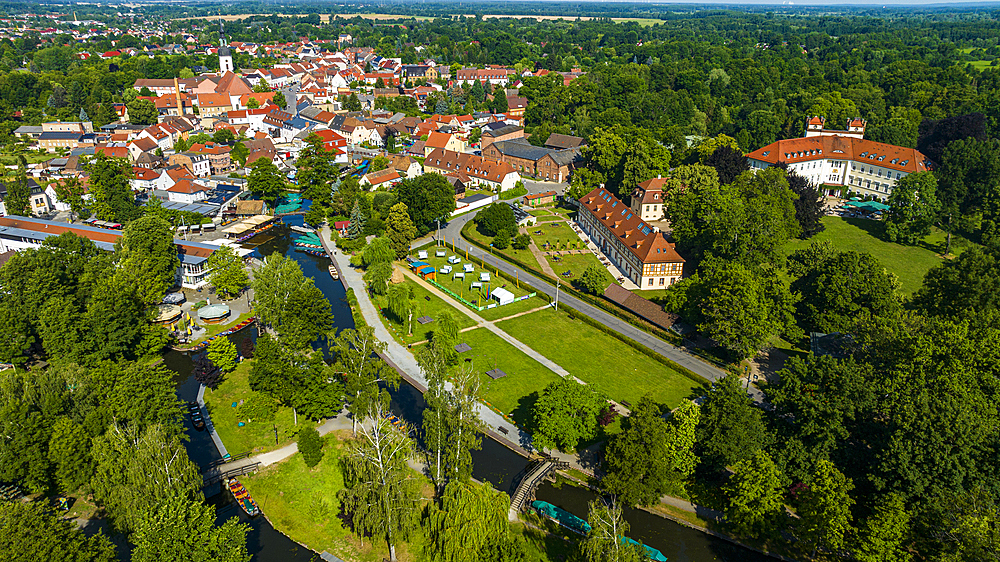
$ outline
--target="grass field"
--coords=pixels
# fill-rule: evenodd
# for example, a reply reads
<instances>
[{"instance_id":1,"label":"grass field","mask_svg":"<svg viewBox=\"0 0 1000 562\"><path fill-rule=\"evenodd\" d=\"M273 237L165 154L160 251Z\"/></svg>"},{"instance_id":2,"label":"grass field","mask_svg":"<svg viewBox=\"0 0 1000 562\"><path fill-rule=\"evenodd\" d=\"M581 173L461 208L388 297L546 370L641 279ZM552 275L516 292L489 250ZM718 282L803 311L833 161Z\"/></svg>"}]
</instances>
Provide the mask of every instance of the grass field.
<instances>
[{"instance_id":1,"label":"grass field","mask_svg":"<svg viewBox=\"0 0 1000 562\"><path fill-rule=\"evenodd\" d=\"M510 246L501 252L502 253L528 264L537 263L533 255L530 250L518 250ZM467 226L463 231L463 235L471 239L488 246L492 239L479 233L474 227ZM468 243L463 241L459 246L468 245ZM460 255L464 257L464 253L459 252Z\"/></svg>"},{"instance_id":2,"label":"grass field","mask_svg":"<svg viewBox=\"0 0 1000 562\"><path fill-rule=\"evenodd\" d=\"M327 551L345 560L356 562L375 562L387 559L388 553L384 540L358 539L341 517L341 504L337 495L345 486L340 460L347 451L348 431L324 436L324 456L316 467L309 469L299 454L241 479L246 487L274 527L294 540L318 552ZM575 541L567 542L554 535L549 535L516 523L510 527L513 532L522 534L526 540L528 560L540 562L566 560L576 548ZM424 525L416 525L407 542L397 543L397 555L401 561L421 560L428 540ZM412 471L410 475L420 483L420 498L430 498L433 494L430 482L422 475Z\"/></svg>"},{"instance_id":3,"label":"grass field","mask_svg":"<svg viewBox=\"0 0 1000 562\"><path fill-rule=\"evenodd\" d=\"M885 241L882 237L883 222L873 220L837 217L823 217L825 230L808 240L793 240L786 244L785 249L789 254L799 249L805 248L814 241L830 241L836 249L843 251L864 251L872 254L891 272L899 276L903 294L911 294L919 288L927 271L941 262L940 252L944 251L945 234L936 229L917 246L906 246ZM958 254L971 243L957 236L952 237L952 254Z\"/></svg>"},{"instance_id":4,"label":"grass field","mask_svg":"<svg viewBox=\"0 0 1000 562\"><path fill-rule=\"evenodd\" d=\"M373 296L373 302L382 312L383 316L389 323L400 342L406 344L429 339L432 333L436 328L443 312L447 311L454 317L460 329L474 325L474 321L466 315L454 309L448 304L425 288L414 281L408 279L403 283L413 289L415 297L415 309L413 317L413 334L408 336L402 322L396 319L386 308L386 296ZM432 317L436 321L423 325L419 324L415 319L425 315Z\"/></svg>"},{"instance_id":5,"label":"grass field","mask_svg":"<svg viewBox=\"0 0 1000 562\"><path fill-rule=\"evenodd\" d=\"M216 390L207 389L204 398L212 423L229 452L233 455L249 451L260 452L272 450L290 443L294 441L296 433L303 425L312 422L300 417L298 426L294 425L292 409L285 407L279 407L273 422L250 421L239 419L237 414L238 408L231 407L233 403L238 403L251 395L248 380L250 361L241 362L235 371L227 375ZM275 427L277 428L278 444L275 443ZM242 428L237 425L239 421L246 422Z\"/></svg>"},{"instance_id":6,"label":"grass field","mask_svg":"<svg viewBox=\"0 0 1000 562\"><path fill-rule=\"evenodd\" d=\"M589 252L582 254L565 254L561 256L545 256L551 267L564 281L571 281L575 286L577 280L581 277L584 271L591 265L597 265L602 267L608 284L615 282L611 274L601 264L595 255ZM563 273L569 271L572 273L568 276L562 276Z\"/></svg>"},{"instance_id":7,"label":"grass field","mask_svg":"<svg viewBox=\"0 0 1000 562\"><path fill-rule=\"evenodd\" d=\"M46 153L39 153L33 150L19 153L24 156L28 165L47 161L57 157L57 154L45 152ZM6 166L11 165L17 165L18 161L18 154L12 154L4 153L0 155L0 165Z\"/></svg>"},{"instance_id":8,"label":"grass field","mask_svg":"<svg viewBox=\"0 0 1000 562\"><path fill-rule=\"evenodd\" d=\"M388 551L384 541L361 540L342 522L340 502L336 493L344 488L340 459L346 451L346 443L333 434L324 437L324 456L316 467L309 469L299 454L241 479L271 523L284 534L318 552L327 551L347 560L362 562L377 562L388 556ZM418 529L408 544L399 545L397 549L402 559L414 559L414 552L422 548L425 537ZM423 489L422 497L430 497L429 483L424 477L412 471L412 476L420 481ZM341 431L339 437L344 438L349 436L350 431Z\"/></svg>"},{"instance_id":9,"label":"grass field","mask_svg":"<svg viewBox=\"0 0 1000 562\"><path fill-rule=\"evenodd\" d=\"M459 355L462 360L471 359L472 366L480 375L482 381L483 397L487 402L513 417L518 424L524 426L529 419L531 408L536 397L532 395L540 391L549 384L558 380L559 376L497 335L484 328L478 328L459 334L459 342L468 344L472 349ZM494 380L485 374L489 369L498 368L507 373L506 377Z\"/></svg>"},{"instance_id":10,"label":"grass field","mask_svg":"<svg viewBox=\"0 0 1000 562\"><path fill-rule=\"evenodd\" d=\"M570 248L574 249L586 247L586 243L579 238L579 237L566 222L553 222L551 223L542 223L527 227L528 232L539 250L553 250ZM546 243L553 246L546 247Z\"/></svg>"},{"instance_id":11,"label":"grass field","mask_svg":"<svg viewBox=\"0 0 1000 562\"><path fill-rule=\"evenodd\" d=\"M425 261L435 267L438 271L436 282L468 301L479 306L486 306L491 302L486 295L487 283L483 282L480 288L473 288L471 283L479 281L481 273L490 273L490 288L501 287L509 291L517 298L531 293L530 287L513 282L497 275L496 271L488 268L484 269L481 262L473 260L465 260L465 256L461 254L456 254L463 260L459 264L452 264L453 272L446 274L441 274L441 267L448 265L447 258L456 255L449 251L445 257L436 257L434 250L429 250L429 257ZM491 320L508 316L544 305L545 301L538 298L534 298L494 308L475 312L484 318ZM475 272L465 274L465 279L454 278L454 273L463 271L465 263L473 263Z\"/></svg>"},{"instance_id":12,"label":"grass field","mask_svg":"<svg viewBox=\"0 0 1000 562\"><path fill-rule=\"evenodd\" d=\"M590 384L597 384L612 400L634 403L648 393L654 399L674 408L685 398L691 396L699 385L679 372L640 352L628 345L565 313L548 309L499 323L500 328L564 368L573 375Z\"/></svg>"}]
</instances>

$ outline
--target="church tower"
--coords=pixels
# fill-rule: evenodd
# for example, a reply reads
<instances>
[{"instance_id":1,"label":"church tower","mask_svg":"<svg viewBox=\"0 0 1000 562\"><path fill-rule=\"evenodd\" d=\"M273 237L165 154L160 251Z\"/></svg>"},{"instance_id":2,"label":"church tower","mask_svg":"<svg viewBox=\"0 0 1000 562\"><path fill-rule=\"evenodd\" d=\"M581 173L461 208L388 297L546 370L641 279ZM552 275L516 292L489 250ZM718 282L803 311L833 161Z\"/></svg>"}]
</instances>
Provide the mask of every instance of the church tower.
<instances>
[{"instance_id":1,"label":"church tower","mask_svg":"<svg viewBox=\"0 0 1000 562\"><path fill-rule=\"evenodd\" d=\"M227 46L227 42L224 30L224 24L220 14L220 46L218 50L220 75L224 74L227 72L234 72L234 64L230 48Z\"/></svg>"}]
</instances>

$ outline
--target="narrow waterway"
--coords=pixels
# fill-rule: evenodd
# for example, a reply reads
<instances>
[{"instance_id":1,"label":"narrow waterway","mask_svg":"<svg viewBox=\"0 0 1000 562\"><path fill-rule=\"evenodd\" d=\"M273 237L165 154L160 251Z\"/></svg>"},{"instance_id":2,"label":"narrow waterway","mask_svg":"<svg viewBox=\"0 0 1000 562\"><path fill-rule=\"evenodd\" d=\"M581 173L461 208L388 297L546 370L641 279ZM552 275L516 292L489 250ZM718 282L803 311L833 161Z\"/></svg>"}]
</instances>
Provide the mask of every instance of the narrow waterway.
<instances>
[{"instance_id":1,"label":"narrow waterway","mask_svg":"<svg viewBox=\"0 0 1000 562\"><path fill-rule=\"evenodd\" d=\"M770 558L641 510L629 509L624 513L631 527L630 536L658 549L672 562L752 561L762 562ZM327 270L330 260L296 251L292 243L297 234L287 227L302 224L302 216L290 216L283 219L287 226L278 226L248 242L264 256L277 252L295 260L331 303L337 330L354 327L350 309L344 300L346 292L341 282L333 280ZM316 555L275 530L263 516L248 520L232 501L230 494L212 494L208 501L217 507L219 523L235 515L251 525L247 546L255 561L270 562L312 560ZM484 436L481 450L473 452L473 475L476 479L489 482L499 489L511 493L528 463L526 459L493 439ZM537 497L586 518L587 503L597 497L591 490L566 485L557 489L549 483L538 488ZM425 402L421 393L403 380L398 390L392 392L391 408L397 416L416 426L420 425ZM178 396L185 401L195 400L199 385L191 375L193 357L188 354L170 351L165 356L166 366L175 371ZM190 458L203 468L220 457L207 431L196 431L185 421L190 439L186 444ZM247 329L230 337L238 347L242 339L256 337L255 329Z\"/></svg>"}]
</instances>

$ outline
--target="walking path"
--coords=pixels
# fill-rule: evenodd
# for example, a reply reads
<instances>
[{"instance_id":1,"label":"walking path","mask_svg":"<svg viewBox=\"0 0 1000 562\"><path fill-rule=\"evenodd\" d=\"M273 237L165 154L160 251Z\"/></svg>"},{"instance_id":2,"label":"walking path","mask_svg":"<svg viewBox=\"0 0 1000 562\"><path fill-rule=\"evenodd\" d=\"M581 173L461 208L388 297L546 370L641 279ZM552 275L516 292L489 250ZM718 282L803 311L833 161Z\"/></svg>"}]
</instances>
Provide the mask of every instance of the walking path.
<instances>
[{"instance_id":1,"label":"walking path","mask_svg":"<svg viewBox=\"0 0 1000 562\"><path fill-rule=\"evenodd\" d=\"M262 466L268 466L284 460L295 454L298 450L297 443L292 443L278 449L257 455L251 456L214 467L204 472L203 477L206 481L213 476L233 470L258 463ZM352 428L352 421L344 410L334 418L330 418L316 428L320 435L325 435L336 430ZM213 440L221 455L225 457L228 453L215 431L208 416L206 414L207 425L212 434ZM199 395L199 403L204 409L204 404L201 398L204 389L202 385Z\"/></svg>"},{"instance_id":2,"label":"walking path","mask_svg":"<svg viewBox=\"0 0 1000 562\"><path fill-rule=\"evenodd\" d=\"M342 277L348 287L353 288L361 312L367 322L374 330L377 339L386 344L386 350L382 357L392 366L409 382L422 392L427 390L428 384L412 353L390 335L380 318L378 310L371 301L365 287L361 272L355 269L349 262L349 258L336 250L331 238L330 226L323 226L321 239L331 259L335 261ZM531 454L531 436L480 402L477 406L477 412L492 437L522 453ZM451 389L451 382L446 382L446 387Z\"/></svg>"},{"instance_id":3,"label":"walking path","mask_svg":"<svg viewBox=\"0 0 1000 562\"><path fill-rule=\"evenodd\" d=\"M558 277L541 250L537 246L532 238L528 248L544 273L548 274L554 278ZM520 230L527 235L527 229L523 227Z\"/></svg>"}]
</instances>

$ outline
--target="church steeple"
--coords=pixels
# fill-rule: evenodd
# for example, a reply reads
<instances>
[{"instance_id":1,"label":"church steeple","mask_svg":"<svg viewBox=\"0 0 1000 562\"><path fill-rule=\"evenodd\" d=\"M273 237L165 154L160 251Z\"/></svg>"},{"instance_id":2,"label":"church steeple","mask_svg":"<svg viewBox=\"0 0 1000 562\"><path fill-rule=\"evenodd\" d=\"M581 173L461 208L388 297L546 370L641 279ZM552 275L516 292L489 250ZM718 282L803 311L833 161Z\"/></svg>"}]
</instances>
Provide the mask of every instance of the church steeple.
<instances>
[{"instance_id":1,"label":"church steeple","mask_svg":"<svg viewBox=\"0 0 1000 562\"><path fill-rule=\"evenodd\" d=\"M220 46L218 49L220 74L224 74L227 72L234 72L234 65L232 55L229 47L228 47L224 29L224 21L220 12Z\"/></svg>"}]
</instances>

